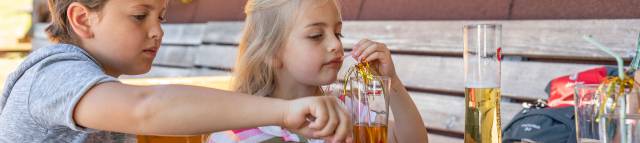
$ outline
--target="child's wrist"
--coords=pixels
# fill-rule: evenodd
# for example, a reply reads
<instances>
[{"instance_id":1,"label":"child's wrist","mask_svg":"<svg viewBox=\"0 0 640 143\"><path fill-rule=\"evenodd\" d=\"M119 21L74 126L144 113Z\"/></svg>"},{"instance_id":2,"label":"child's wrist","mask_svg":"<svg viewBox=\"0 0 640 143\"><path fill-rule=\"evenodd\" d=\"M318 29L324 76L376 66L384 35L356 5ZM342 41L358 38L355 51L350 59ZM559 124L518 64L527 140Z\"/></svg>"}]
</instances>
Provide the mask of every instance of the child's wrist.
<instances>
[{"instance_id":1,"label":"child's wrist","mask_svg":"<svg viewBox=\"0 0 640 143\"><path fill-rule=\"evenodd\" d=\"M397 77L390 77L390 82L391 92L395 92L402 91L406 90L406 89L401 80L396 76Z\"/></svg>"},{"instance_id":2,"label":"child's wrist","mask_svg":"<svg viewBox=\"0 0 640 143\"><path fill-rule=\"evenodd\" d=\"M276 104L274 105L281 105L277 107L279 108L278 112L280 112L276 115L279 115L276 124L278 126L284 127L287 125L286 121L291 107L292 101L284 100L282 100L278 99Z\"/></svg>"}]
</instances>

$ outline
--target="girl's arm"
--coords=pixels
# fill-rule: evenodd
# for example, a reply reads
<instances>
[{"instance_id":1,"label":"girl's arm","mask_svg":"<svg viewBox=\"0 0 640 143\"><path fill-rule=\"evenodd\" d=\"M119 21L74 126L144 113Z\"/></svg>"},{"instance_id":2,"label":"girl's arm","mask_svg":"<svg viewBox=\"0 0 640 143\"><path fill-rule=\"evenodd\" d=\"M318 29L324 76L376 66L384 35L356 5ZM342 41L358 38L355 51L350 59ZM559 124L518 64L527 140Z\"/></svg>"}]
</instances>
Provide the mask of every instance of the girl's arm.
<instances>
[{"instance_id":1,"label":"girl's arm","mask_svg":"<svg viewBox=\"0 0 640 143\"><path fill-rule=\"evenodd\" d=\"M393 126L389 126L392 133L389 139L390 142L411 143L421 143L428 142L427 132L420 115L417 109L404 86L396 74L390 51L384 44L365 39L357 43L354 47L352 54L353 58L359 61L372 63L375 69L380 75L387 76L391 79L390 105L393 112L395 120Z\"/></svg>"},{"instance_id":2,"label":"girl's arm","mask_svg":"<svg viewBox=\"0 0 640 143\"><path fill-rule=\"evenodd\" d=\"M334 112L329 110L337 109L337 102L334 98L326 97L315 97L289 101L277 99L259 97L209 88L179 85L139 86L128 85L119 83L104 83L95 86L86 93L75 108L74 118L79 126L102 130L145 135L196 135L225 130L270 125L276 125L295 130L306 136L315 138L333 136L335 140L343 141L349 132L350 122L345 111ZM312 116L318 118L307 127L306 121L306 116Z\"/></svg>"},{"instance_id":3,"label":"girl's arm","mask_svg":"<svg viewBox=\"0 0 640 143\"><path fill-rule=\"evenodd\" d=\"M397 77L393 77L391 80L391 85L390 96L391 100L390 104L392 111L393 109L394 123L393 121L394 126L390 126L393 134L390 139L399 143L412 142L418 143L419 142L424 143L428 142L428 138L427 131L418 110L401 81Z\"/></svg>"}]
</instances>

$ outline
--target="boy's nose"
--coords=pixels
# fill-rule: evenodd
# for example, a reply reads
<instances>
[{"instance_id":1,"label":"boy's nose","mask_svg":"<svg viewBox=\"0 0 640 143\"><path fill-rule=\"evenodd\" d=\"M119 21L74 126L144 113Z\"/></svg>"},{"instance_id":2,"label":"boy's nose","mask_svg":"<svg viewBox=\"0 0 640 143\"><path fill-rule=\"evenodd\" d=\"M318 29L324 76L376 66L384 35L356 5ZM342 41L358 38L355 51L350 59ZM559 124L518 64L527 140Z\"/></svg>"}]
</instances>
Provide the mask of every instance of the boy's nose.
<instances>
[{"instance_id":1,"label":"boy's nose","mask_svg":"<svg viewBox=\"0 0 640 143\"><path fill-rule=\"evenodd\" d=\"M159 25L157 26L153 27L155 28L150 29L149 34L149 38L156 40L162 40L162 38L164 34L164 32L160 26Z\"/></svg>"}]
</instances>

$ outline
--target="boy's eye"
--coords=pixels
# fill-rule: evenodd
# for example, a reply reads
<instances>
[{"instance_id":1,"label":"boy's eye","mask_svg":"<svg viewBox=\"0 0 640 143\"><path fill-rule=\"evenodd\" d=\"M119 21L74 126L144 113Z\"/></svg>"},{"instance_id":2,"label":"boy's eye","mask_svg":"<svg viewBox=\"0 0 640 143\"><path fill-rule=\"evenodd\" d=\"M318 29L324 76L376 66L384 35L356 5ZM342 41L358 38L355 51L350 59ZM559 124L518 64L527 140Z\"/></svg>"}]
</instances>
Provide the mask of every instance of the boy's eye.
<instances>
[{"instance_id":1,"label":"boy's eye","mask_svg":"<svg viewBox=\"0 0 640 143\"><path fill-rule=\"evenodd\" d=\"M343 33L336 33L335 36L339 39L345 38L343 37L345 36L341 34Z\"/></svg>"},{"instance_id":2,"label":"boy's eye","mask_svg":"<svg viewBox=\"0 0 640 143\"><path fill-rule=\"evenodd\" d=\"M166 22L166 18L167 17L161 16L157 18L161 21L159 22Z\"/></svg>"}]
</instances>

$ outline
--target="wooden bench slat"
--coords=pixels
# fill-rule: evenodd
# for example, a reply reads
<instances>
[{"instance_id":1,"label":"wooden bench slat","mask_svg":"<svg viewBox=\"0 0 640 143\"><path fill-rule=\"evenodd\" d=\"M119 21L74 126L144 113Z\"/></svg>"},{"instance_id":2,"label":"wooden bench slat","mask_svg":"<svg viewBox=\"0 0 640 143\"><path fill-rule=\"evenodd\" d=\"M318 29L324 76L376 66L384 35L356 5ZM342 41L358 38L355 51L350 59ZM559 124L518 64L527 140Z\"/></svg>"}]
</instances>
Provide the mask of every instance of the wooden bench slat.
<instances>
[{"instance_id":1,"label":"wooden bench slat","mask_svg":"<svg viewBox=\"0 0 640 143\"><path fill-rule=\"evenodd\" d=\"M153 62L154 65L159 65L172 66L190 68L195 66L194 62L195 60L195 55L197 50L197 46L181 46L167 45L163 45L158 52L156 57Z\"/></svg>"},{"instance_id":2,"label":"wooden bench slat","mask_svg":"<svg viewBox=\"0 0 640 143\"><path fill-rule=\"evenodd\" d=\"M237 53L239 49L234 46L211 45L204 45L199 47L197 52L195 54L196 57L195 64L199 66L212 67L218 69L232 69L236 62Z\"/></svg>"},{"instance_id":3,"label":"wooden bench slat","mask_svg":"<svg viewBox=\"0 0 640 143\"><path fill-rule=\"evenodd\" d=\"M433 128L444 129L462 133L464 132L464 120L465 110L464 97L458 97L425 93L410 92L412 99L416 105L422 117L425 124L428 128ZM500 108L502 125L504 126L511 121L511 119L523 108L520 104L503 101Z\"/></svg>"},{"instance_id":4,"label":"wooden bench slat","mask_svg":"<svg viewBox=\"0 0 640 143\"><path fill-rule=\"evenodd\" d=\"M190 45L198 45L202 44L202 40L205 33L206 25L207 24L163 24L162 27L164 31L165 35L164 35L162 43L165 44Z\"/></svg>"},{"instance_id":5,"label":"wooden bench slat","mask_svg":"<svg viewBox=\"0 0 640 143\"><path fill-rule=\"evenodd\" d=\"M503 39L504 55L521 56L544 59L585 60L613 60L607 54L602 52L582 39L583 35L591 34L615 52L621 54L628 60L632 55L640 27L640 19L624 19L620 20L520 20L498 21L345 21L343 31L346 37L343 41L347 49L364 37L386 43L393 51L407 53L417 53L462 56L462 27L467 24L496 23L503 25ZM217 43L238 44L243 22L216 22L209 24L205 38L205 43Z\"/></svg>"},{"instance_id":6,"label":"wooden bench slat","mask_svg":"<svg viewBox=\"0 0 640 143\"><path fill-rule=\"evenodd\" d=\"M243 26L244 22L210 22L208 23L207 24L206 33L203 39L205 43L230 44L238 44L239 41L241 37L242 31Z\"/></svg>"},{"instance_id":7,"label":"wooden bench slat","mask_svg":"<svg viewBox=\"0 0 640 143\"><path fill-rule=\"evenodd\" d=\"M604 44L610 47L615 52L630 57L629 53L634 49L640 28L640 20L634 19L624 20L522 20L500 21L391 21L345 22L343 32L347 37L344 41L351 44L362 38L370 38L389 44L391 49L428 52L441 52L458 53L461 57L462 49L462 27L467 24L496 23L503 25L503 51L505 55L517 55L535 57L564 57L570 59L578 58L583 59L612 59L606 54L582 39L583 35L590 34L597 38Z\"/></svg>"}]
</instances>

